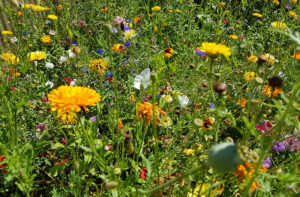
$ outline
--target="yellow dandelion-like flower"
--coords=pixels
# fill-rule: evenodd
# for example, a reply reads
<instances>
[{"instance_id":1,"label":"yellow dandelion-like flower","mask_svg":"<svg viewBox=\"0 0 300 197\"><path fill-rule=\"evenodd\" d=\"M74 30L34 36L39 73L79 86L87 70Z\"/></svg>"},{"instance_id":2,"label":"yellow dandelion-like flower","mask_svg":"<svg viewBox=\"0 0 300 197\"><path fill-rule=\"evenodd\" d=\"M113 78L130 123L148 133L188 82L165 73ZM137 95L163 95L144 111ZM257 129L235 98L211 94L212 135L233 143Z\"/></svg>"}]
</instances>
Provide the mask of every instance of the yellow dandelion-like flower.
<instances>
[{"instance_id":1,"label":"yellow dandelion-like flower","mask_svg":"<svg viewBox=\"0 0 300 197\"><path fill-rule=\"evenodd\" d=\"M171 118L168 116L164 116L160 119L159 124L159 126L161 126L165 128L167 128L171 126L172 126L173 122Z\"/></svg>"},{"instance_id":2,"label":"yellow dandelion-like flower","mask_svg":"<svg viewBox=\"0 0 300 197\"><path fill-rule=\"evenodd\" d=\"M254 55L252 55L246 59L248 59L248 61L255 63L258 61L258 57Z\"/></svg>"},{"instance_id":3,"label":"yellow dandelion-like flower","mask_svg":"<svg viewBox=\"0 0 300 197\"><path fill-rule=\"evenodd\" d=\"M274 29L275 28L285 30L287 26L284 22L276 21L274 22L272 22L271 25Z\"/></svg>"},{"instance_id":4,"label":"yellow dandelion-like flower","mask_svg":"<svg viewBox=\"0 0 300 197\"><path fill-rule=\"evenodd\" d=\"M19 63L20 59L17 57L12 53L8 52L9 53L1 53L1 55L0 55L3 60L9 64L13 64L14 65Z\"/></svg>"},{"instance_id":5,"label":"yellow dandelion-like flower","mask_svg":"<svg viewBox=\"0 0 300 197\"><path fill-rule=\"evenodd\" d=\"M104 59L93 59L91 60L90 61L90 67L92 71L96 72L101 75L102 75L107 68L108 66L108 62Z\"/></svg>"},{"instance_id":6,"label":"yellow dandelion-like flower","mask_svg":"<svg viewBox=\"0 0 300 197\"><path fill-rule=\"evenodd\" d=\"M168 58L169 58L173 55L171 54L175 51L171 48L166 48L163 53L163 57L164 56Z\"/></svg>"},{"instance_id":7,"label":"yellow dandelion-like flower","mask_svg":"<svg viewBox=\"0 0 300 197\"><path fill-rule=\"evenodd\" d=\"M32 62L36 60L41 60L46 58L46 53L41 51L34 51L36 52L31 52L29 55L29 62Z\"/></svg>"},{"instance_id":8,"label":"yellow dandelion-like flower","mask_svg":"<svg viewBox=\"0 0 300 197\"><path fill-rule=\"evenodd\" d=\"M13 32L9 31L2 31L2 35L13 35Z\"/></svg>"},{"instance_id":9,"label":"yellow dandelion-like flower","mask_svg":"<svg viewBox=\"0 0 300 197\"><path fill-rule=\"evenodd\" d=\"M244 79L247 81L251 81L255 79L255 73L253 72L248 72L244 75Z\"/></svg>"},{"instance_id":10,"label":"yellow dandelion-like flower","mask_svg":"<svg viewBox=\"0 0 300 197\"><path fill-rule=\"evenodd\" d=\"M277 6L278 5L280 4L278 0L273 0L273 4L274 2Z\"/></svg>"},{"instance_id":11,"label":"yellow dandelion-like flower","mask_svg":"<svg viewBox=\"0 0 300 197\"><path fill-rule=\"evenodd\" d=\"M56 8L57 11L59 12L63 11L64 8L62 4L59 4Z\"/></svg>"},{"instance_id":12,"label":"yellow dandelion-like flower","mask_svg":"<svg viewBox=\"0 0 300 197\"><path fill-rule=\"evenodd\" d=\"M239 36L233 35L229 35L229 38L236 40L238 37Z\"/></svg>"},{"instance_id":13,"label":"yellow dandelion-like flower","mask_svg":"<svg viewBox=\"0 0 300 197\"><path fill-rule=\"evenodd\" d=\"M57 20L59 18L55 15L48 15L48 19L55 20Z\"/></svg>"},{"instance_id":14,"label":"yellow dandelion-like flower","mask_svg":"<svg viewBox=\"0 0 300 197\"><path fill-rule=\"evenodd\" d=\"M295 11L290 11L289 14L289 16L295 19L297 19L298 16Z\"/></svg>"},{"instance_id":15,"label":"yellow dandelion-like flower","mask_svg":"<svg viewBox=\"0 0 300 197\"><path fill-rule=\"evenodd\" d=\"M112 48L113 51L118 52L123 52L127 49L126 48L123 44L114 44Z\"/></svg>"},{"instance_id":16,"label":"yellow dandelion-like flower","mask_svg":"<svg viewBox=\"0 0 300 197\"><path fill-rule=\"evenodd\" d=\"M296 4L297 2L297 0L291 0L292 3Z\"/></svg>"},{"instance_id":17,"label":"yellow dandelion-like flower","mask_svg":"<svg viewBox=\"0 0 300 197\"><path fill-rule=\"evenodd\" d=\"M262 16L262 14L258 13L254 13L251 15L261 18Z\"/></svg>"},{"instance_id":18,"label":"yellow dandelion-like flower","mask_svg":"<svg viewBox=\"0 0 300 197\"><path fill-rule=\"evenodd\" d=\"M57 114L56 119L57 117L58 121L63 122L65 124L73 124L77 122L77 114L75 112L71 111L59 111Z\"/></svg>"},{"instance_id":19,"label":"yellow dandelion-like flower","mask_svg":"<svg viewBox=\"0 0 300 197\"><path fill-rule=\"evenodd\" d=\"M139 17L134 17L133 20L134 21L137 23L137 22L141 21L141 18Z\"/></svg>"},{"instance_id":20,"label":"yellow dandelion-like flower","mask_svg":"<svg viewBox=\"0 0 300 197\"><path fill-rule=\"evenodd\" d=\"M81 111L81 107L87 111L89 111L90 110L86 107L89 106L96 106L96 103L100 101L101 99L100 95L95 91L95 90L84 87L78 86L61 86L56 89L52 90L48 95L48 98L49 102L52 106L52 111L64 112L68 112L72 111L77 112Z\"/></svg>"},{"instance_id":21,"label":"yellow dandelion-like flower","mask_svg":"<svg viewBox=\"0 0 300 197\"><path fill-rule=\"evenodd\" d=\"M215 58L222 54L223 55L226 57L230 56L231 54L230 48L223 44L218 44L209 42L205 42L201 44L200 50L206 53L209 57L214 58Z\"/></svg>"},{"instance_id":22,"label":"yellow dandelion-like flower","mask_svg":"<svg viewBox=\"0 0 300 197\"><path fill-rule=\"evenodd\" d=\"M50 35L43 35L40 39L42 43L47 44L48 44L48 45L52 42L51 37Z\"/></svg>"},{"instance_id":23,"label":"yellow dandelion-like flower","mask_svg":"<svg viewBox=\"0 0 300 197\"><path fill-rule=\"evenodd\" d=\"M161 7L157 6L156 6L152 8L152 11L160 11L161 9Z\"/></svg>"},{"instance_id":24,"label":"yellow dandelion-like flower","mask_svg":"<svg viewBox=\"0 0 300 197\"><path fill-rule=\"evenodd\" d=\"M193 149L184 149L183 152L184 153L187 155L190 155L194 154L195 150Z\"/></svg>"}]
</instances>

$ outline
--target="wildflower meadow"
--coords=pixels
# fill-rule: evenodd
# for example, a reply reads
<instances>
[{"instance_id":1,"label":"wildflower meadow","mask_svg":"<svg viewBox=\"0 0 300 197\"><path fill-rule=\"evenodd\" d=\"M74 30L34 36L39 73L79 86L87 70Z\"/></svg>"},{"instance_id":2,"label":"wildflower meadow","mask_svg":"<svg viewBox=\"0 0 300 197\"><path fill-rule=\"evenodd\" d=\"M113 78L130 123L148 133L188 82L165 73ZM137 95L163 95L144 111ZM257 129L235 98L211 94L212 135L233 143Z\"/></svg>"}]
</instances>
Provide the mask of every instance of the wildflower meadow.
<instances>
[{"instance_id":1,"label":"wildflower meadow","mask_svg":"<svg viewBox=\"0 0 300 197\"><path fill-rule=\"evenodd\" d=\"M248 196L293 196L300 196L300 26L299 18L300 4L297 0L98 0L0 0L0 196L25 197L47 196L60 197L72 196L77 197L99 196L126 197L150 197L175 196L181 197Z\"/></svg>"}]
</instances>

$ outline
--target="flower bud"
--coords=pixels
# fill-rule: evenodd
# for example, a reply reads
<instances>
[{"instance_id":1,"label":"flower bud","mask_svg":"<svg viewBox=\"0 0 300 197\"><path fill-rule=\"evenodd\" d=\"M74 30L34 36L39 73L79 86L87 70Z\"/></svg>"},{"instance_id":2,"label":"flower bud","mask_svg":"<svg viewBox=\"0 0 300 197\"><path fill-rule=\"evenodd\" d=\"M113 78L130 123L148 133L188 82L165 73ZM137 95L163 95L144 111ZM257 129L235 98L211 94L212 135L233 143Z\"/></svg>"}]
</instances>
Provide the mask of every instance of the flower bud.
<instances>
[{"instance_id":1,"label":"flower bud","mask_svg":"<svg viewBox=\"0 0 300 197\"><path fill-rule=\"evenodd\" d=\"M110 181L106 182L106 185L105 186L107 190L110 190L116 188L118 186L118 182L116 181Z\"/></svg>"},{"instance_id":2,"label":"flower bud","mask_svg":"<svg viewBox=\"0 0 300 197\"><path fill-rule=\"evenodd\" d=\"M220 94L224 92L226 92L227 88L227 85L226 84L221 82L217 82L216 84L215 82L213 89L214 87L214 91Z\"/></svg>"},{"instance_id":3,"label":"flower bud","mask_svg":"<svg viewBox=\"0 0 300 197\"><path fill-rule=\"evenodd\" d=\"M120 174L121 174L121 169L119 168L115 168L113 172L113 173L117 175Z\"/></svg>"},{"instance_id":4,"label":"flower bud","mask_svg":"<svg viewBox=\"0 0 300 197\"><path fill-rule=\"evenodd\" d=\"M208 153L208 166L213 168L213 170L221 173L225 173L234 170L238 165L242 163L242 160L241 160L236 147L234 143L226 142L225 143L217 144L211 147Z\"/></svg>"}]
</instances>

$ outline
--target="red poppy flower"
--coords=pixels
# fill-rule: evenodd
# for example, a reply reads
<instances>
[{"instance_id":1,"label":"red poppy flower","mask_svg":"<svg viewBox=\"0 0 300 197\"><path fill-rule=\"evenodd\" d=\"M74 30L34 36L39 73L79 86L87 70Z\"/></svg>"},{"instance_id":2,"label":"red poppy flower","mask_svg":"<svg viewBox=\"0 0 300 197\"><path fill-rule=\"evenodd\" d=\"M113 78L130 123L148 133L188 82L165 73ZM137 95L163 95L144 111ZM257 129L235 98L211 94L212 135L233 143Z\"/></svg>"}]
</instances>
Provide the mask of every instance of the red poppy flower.
<instances>
[{"instance_id":1,"label":"red poppy flower","mask_svg":"<svg viewBox=\"0 0 300 197\"><path fill-rule=\"evenodd\" d=\"M68 162L68 158L67 158L62 161L56 163L55 165L57 165Z\"/></svg>"},{"instance_id":2,"label":"red poppy flower","mask_svg":"<svg viewBox=\"0 0 300 197\"><path fill-rule=\"evenodd\" d=\"M239 40L242 40L246 37L240 37Z\"/></svg>"},{"instance_id":3,"label":"red poppy flower","mask_svg":"<svg viewBox=\"0 0 300 197\"><path fill-rule=\"evenodd\" d=\"M142 170L140 172L140 178L144 180L145 180L147 176L146 172L147 174L147 168L142 168Z\"/></svg>"},{"instance_id":4,"label":"red poppy flower","mask_svg":"<svg viewBox=\"0 0 300 197\"><path fill-rule=\"evenodd\" d=\"M223 22L227 24L229 22L227 20L223 20Z\"/></svg>"},{"instance_id":5,"label":"red poppy flower","mask_svg":"<svg viewBox=\"0 0 300 197\"><path fill-rule=\"evenodd\" d=\"M4 156L0 156L0 162L4 160L6 157Z\"/></svg>"}]
</instances>

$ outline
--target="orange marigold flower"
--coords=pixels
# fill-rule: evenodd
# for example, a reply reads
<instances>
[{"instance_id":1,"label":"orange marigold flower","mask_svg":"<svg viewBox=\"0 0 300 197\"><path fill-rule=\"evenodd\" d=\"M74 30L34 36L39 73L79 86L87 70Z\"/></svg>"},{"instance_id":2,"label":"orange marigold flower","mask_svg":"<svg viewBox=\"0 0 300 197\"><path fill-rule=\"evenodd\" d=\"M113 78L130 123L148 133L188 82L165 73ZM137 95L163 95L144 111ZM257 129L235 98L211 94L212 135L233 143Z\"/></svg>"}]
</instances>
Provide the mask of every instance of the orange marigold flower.
<instances>
[{"instance_id":1,"label":"orange marigold flower","mask_svg":"<svg viewBox=\"0 0 300 197\"><path fill-rule=\"evenodd\" d=\"M300 52L297 52L293 55L295 56L291 56L294 58L298 60L300 60Z\"/></svg>"},{"instance_id":2,"label":"orange marigold flower","mask_svg":"<svg viewBox=\"0 0 300 197\"><path fill-rule=\"evenodd\" d=\"M283 88L277 87L273 87L268 85L264 85L262 93L263 94L268 95L266 96L271 97L273 98L279 95L280 93L281 95L282 89Z\"/></svg>"},{"instance_id":3,"label":"orange marigold flower","mask_svg":"<svg viewBox=\"0 0 300 197\"><path fill-rule=\"evenodd\" d=\"M68 112L72 111L77 112L81 111L81 107L85 109L87 111L89 111L87 107L87 106L91 105L92 106L96 106L96 103L100 101L101 97L100 96L95 90L84 87L76 86L61 86L56 89L52 90L48 95L48 99L50 103L52 106L52 111L59 111Z\"/></svg>"},{"instance_id":4,"label":"orange marigold flower","mask_svg":"<svg viewBox=\"0 0 300 197\"><path fill-rule=\"evenodd\" d=\"M142 102L144 103L137 103L136 112L137 120L143 120L147 122L147 125L150 125L151 121L152 119L153 121L153 107L155 111L155 122L156 126L159 122L161 114L163 116L167 115L166 114L166 112L165 112L159 107L155 105L154 108L152 104L147 102Z\"/></svg>"},{"instance_id":5,"label":"orange marigold flower","mask_svg":"<svg viewBox=\"0 0 300 197\"><path fill-rule=\"evenodd\" d=\"M245 108L246 104L248 101L249 100L243 99L242 100L238 100L238 104L241 105L242 108Z\"/></svg>"}]
</instances>

